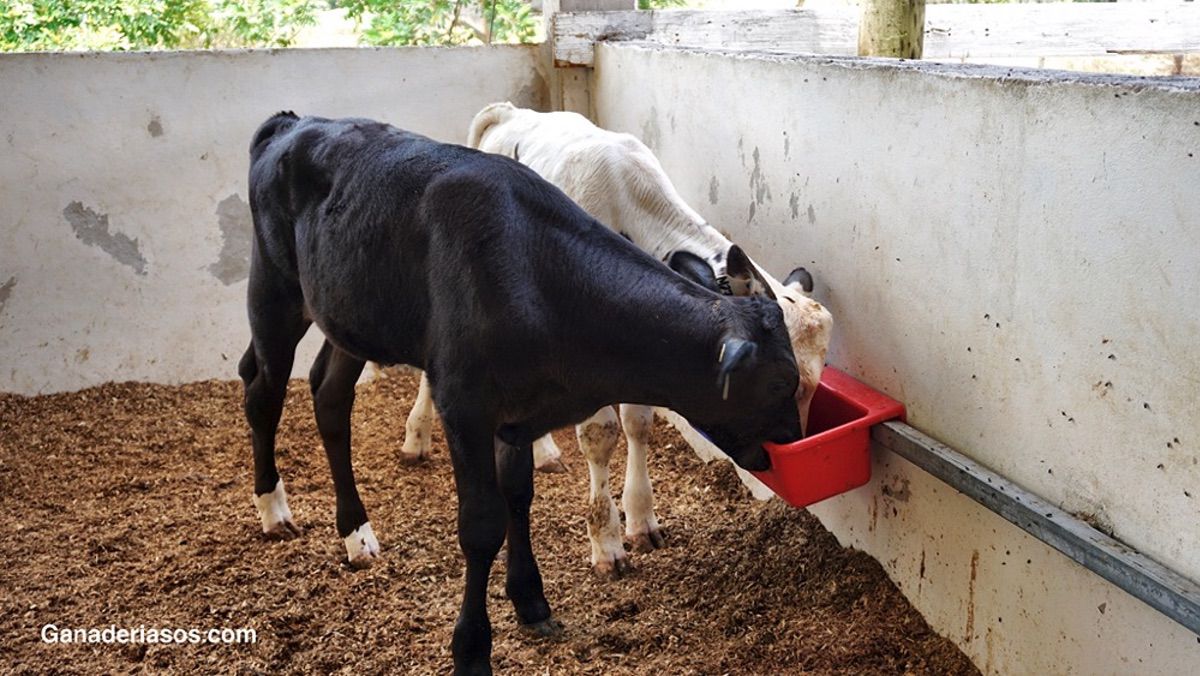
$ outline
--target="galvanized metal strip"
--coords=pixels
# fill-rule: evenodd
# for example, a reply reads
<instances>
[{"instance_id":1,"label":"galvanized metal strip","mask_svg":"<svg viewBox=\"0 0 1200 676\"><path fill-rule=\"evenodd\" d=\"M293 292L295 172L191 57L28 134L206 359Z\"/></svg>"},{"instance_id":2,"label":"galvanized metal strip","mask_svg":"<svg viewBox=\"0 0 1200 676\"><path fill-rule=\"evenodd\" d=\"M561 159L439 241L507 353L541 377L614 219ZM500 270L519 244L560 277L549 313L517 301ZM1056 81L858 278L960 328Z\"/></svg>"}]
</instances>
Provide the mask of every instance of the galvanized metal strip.
<instances>
[{"instance_id":1,"label":"galvanized metal strip","mask_svg":"<svg viewBox=\"0 0 1200 676\"><path fill-rule=\"evenodd\" d=\"M1140 600L1200 636L1200 585L1094 528L1085 522L1042 499L905 423L892 421L872 427L872 439L882 447L899 455Z\"/></svg>"}]
</instances>

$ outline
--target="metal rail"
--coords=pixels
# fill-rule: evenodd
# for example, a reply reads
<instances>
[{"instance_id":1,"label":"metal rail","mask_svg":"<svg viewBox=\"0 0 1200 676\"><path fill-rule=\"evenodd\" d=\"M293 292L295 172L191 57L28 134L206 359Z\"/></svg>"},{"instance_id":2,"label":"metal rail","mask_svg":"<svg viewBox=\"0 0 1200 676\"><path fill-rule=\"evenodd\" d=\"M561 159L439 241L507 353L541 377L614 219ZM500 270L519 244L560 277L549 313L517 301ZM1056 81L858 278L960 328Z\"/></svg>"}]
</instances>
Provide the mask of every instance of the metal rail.
<instances>
[{"instance_id":1,"label":"metal rail","mask_svg":"<svg viewBox=\"0 0 1200 676\"><path fill-rule=\"evenodd\" d=\"M877 444L899 455L1140 600L1200 636L1200 585L1096 529L1079 519L987 469L958 452L902 422L892 421L873 426L872 438Z\"/></svg>"}]
</instances>

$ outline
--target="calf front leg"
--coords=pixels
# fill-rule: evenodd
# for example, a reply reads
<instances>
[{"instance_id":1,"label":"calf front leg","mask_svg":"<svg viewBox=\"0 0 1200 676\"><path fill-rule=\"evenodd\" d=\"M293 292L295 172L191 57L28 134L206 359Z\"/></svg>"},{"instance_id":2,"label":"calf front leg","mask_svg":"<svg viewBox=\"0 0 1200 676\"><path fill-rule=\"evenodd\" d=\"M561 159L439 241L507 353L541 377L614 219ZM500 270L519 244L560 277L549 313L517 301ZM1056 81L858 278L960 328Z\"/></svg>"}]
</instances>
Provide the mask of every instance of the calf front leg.
<instances>
[{"instance_id":1,"label":"calf front leg","mask_svg":"<svg viewBox=\"0 0 1200 676\"><path fill-rule=\"evenodd\" d=\"M513 447L496 438L496 461L499 485L508 507L507 542L507 568L506 591L514 606L518 619L524 630L539 636L555 636L562 633L563 625L553 617L544 593L543 582L532 549L530 537L530 507L534 494L532 450L528 447Z\"/></svg>"},{"instance_id":2,"label":"calf front leg","mask_svg":"<svg viewBox=\"0 0 1200 676\"><path fill-rule=\"evenodd\" d=\"M609 461L620 436L620 427L617 416L612 407L606 406L576 428L578 441L589 467L590 489L587 513L587 526L591 549L592 570L599 576L606 579L617 579L633 569L625 554L620 532L620 516L611 495Z\"/></svg>"},{"instance_id":3,"label":"calf front leg","mask_svg":"<svg viewBox=\"0 0 1200 676\"><path fill-rule=\"evenodd\" d=\"M316 420L330 466L337 499L336 526L346 548L348 562L353 568L369 567L380 554L380 548L374 534L357 490L351 463L351 439L350 422L355 393L355 385L365 363L335 347L326 340L321 349L310 374Z\"/></svg>"},{"instance_id":4,"label":"calf front leg","mask_svg":"<svg viewBox=\"0 0 1200 676\"><path fill-rule=\"evenodd\" d=\"M642 405L621 404L620 414L627 441L628 451L623 498L626 522L625 534L635 551L649 551L665 546L665 541L653 508L653 497L647 462L647 454L650 436L653 426L653 408Z\"/></svg>"},{"instance_id":5,"label":"calf front leg","mask_svg":"<svg viewBox=\"0 0 1200 676\"><path fill-rule=\"evenodd\" d=\"M443 418L454 470L458 503L458 537L466 562L465 586L463 600L451 643L455 675L491 674L491 628L486 606L488 577L494 559L504 541L507 522L507 506L498 486L494 442L494 425L489 425L478 416L451 414Z\"/></svg>"}]
</instances>

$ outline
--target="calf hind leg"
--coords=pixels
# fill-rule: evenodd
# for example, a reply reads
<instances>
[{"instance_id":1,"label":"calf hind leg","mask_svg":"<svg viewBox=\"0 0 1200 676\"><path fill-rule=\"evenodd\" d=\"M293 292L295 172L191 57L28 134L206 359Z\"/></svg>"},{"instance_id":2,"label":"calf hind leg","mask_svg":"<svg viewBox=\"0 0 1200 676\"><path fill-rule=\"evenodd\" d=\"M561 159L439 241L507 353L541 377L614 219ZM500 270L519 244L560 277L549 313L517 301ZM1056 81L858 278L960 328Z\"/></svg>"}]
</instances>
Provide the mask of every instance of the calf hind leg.
<instances>
[{"instance_id":1,"label":"calf hind leg","mask_svg":"<svg viewBox=\"0 0 1200 676\"><path fill-rule=\"evenodd\" d=\"M309 326L298 312L281 312L275 305L257 309L251 304L252 341L239 364L239 372L244 384L244 411L251 430L253 450L255 487L253 501L260 519L263 535L270 539L289 539L301 535L301 530L295 523L287 501L286 490L275 464L275 439L286 396L287 382L291 372L296 345Z\"/></svg>"},{"instance_id":2,"label":"calf hind leg","mask_svg":"<svg viewBox=\"0 0 1200 676\"><path fill-rule=\"evenodd\" d=\"M613 408L607 405L576 428L579 445L589 465L590 491L587 512L587 526L591 549L591 558L593 570L600 578L617 579L633 569L625 554L620 532L620 516L611 494L609 464L612 453L620 437L620 426Z\"/></svg>"},{"instance_id":3,"label":"calf hind leg","mask_svg":"<svg viewBox=\"0 0 1200 676\"><path fill-rule=\"evenodd\" d=\"M406 422L406 432L400 455L400 464L409 465L416 464L430 456L432 452L432 427L436 412L427 375L422 373L417 395ZM535 469L541 472L554 473L567 472L566 466L561 459L561 452L551 435L547 434L534 442L534 455Z\"/></svg>"},{"instance_id":4,"label":"calf hind leg","mask_svg":"<svg viewBox=\"0 0 1200 676\"><path fill-rule=\"evenodd\" d=\"M427 374L422 371L418 393L406 421L406 432L400 455L400 463L406 465L413 465L430 456L432 449L431 437L434 418L436 411Z\"/></svg>"},{"instance_id":5,"label":"calf hind leg","mask_svg":"<svg viewBox=\"0 0 1200 676\"><path fill-rule=\"evenodd\" d=\"M622 498L626 521L626 536L635 551L648 551L663 547L665 542L653 508L653 497L647 462L649 439L653 425L653 409L647 406L641 405L621 404L620 415L627 442L628 452L624 489Z\"/></svg>"},{"instance_id":6,"label":"calf hind leg","mask_svg":"<svg viewBox=\"0 0 1200 676\"><path fill-rule=\"evenodd\" d=\"M330 466L336 493L336 527L345 544L350 565L357 568L368 567L379 556L380 550L356 487L351 460L351 441L350 418L355 395L355 385L365 363L325 341L313 365L310 376L316 420Z\"/></svg>"},{"instance_id":7,"label":"calf hind leg","mask_svg":"<svg viewBox=\"0 0 1200 676\"><path fill-rule=\"evenodd\" d=\"M547 434L533 442L533 453L534 467L538 472L553 473L565 473L567 468L561 457L562 453L551 434Z\"/></svg>"}]
</instances>

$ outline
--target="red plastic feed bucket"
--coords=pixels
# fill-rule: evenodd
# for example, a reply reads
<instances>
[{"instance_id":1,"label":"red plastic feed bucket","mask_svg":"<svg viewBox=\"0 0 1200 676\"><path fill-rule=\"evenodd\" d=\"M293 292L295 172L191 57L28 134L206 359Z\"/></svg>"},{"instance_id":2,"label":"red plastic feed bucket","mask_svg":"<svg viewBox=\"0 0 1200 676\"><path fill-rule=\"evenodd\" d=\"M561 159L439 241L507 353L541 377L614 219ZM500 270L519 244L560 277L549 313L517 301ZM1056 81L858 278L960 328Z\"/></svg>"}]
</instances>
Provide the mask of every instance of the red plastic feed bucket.
<instances>
[{"instance_id":1,"label":"red plastic feed bucket","mask_svg":"<svg viewBox=\"0 0 1200 676\"><path fill-rule=\"evenodd\" d=\"M884 421L904 417L905 410L902 404L836 369L826 366L811 405L808 434L804 439L788 444L763 444L771 459L771 469L753 474L792 506L803 507L863 485L870 480L870 426Z\"/></svg>"}]
</instances>

